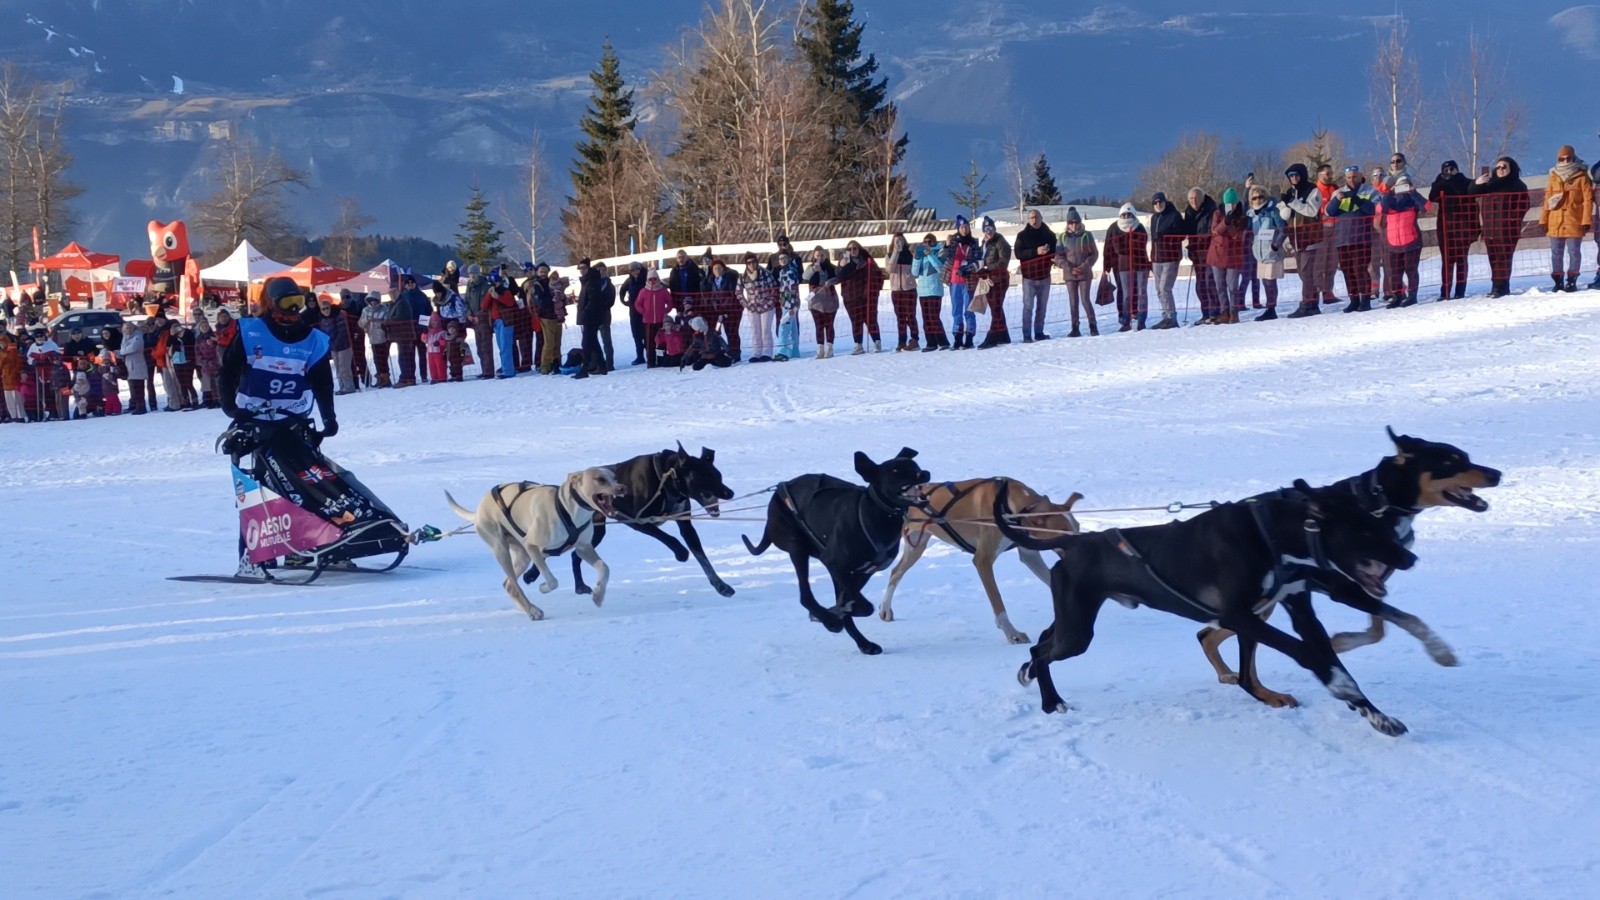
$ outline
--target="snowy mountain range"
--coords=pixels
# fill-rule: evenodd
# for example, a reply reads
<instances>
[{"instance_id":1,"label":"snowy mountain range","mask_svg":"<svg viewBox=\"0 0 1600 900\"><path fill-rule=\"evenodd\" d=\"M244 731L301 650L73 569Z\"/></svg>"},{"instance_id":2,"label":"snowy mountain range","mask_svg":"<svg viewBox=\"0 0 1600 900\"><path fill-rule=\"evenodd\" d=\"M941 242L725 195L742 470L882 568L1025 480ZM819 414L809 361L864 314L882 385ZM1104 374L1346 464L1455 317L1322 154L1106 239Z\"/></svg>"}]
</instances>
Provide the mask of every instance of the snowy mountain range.
<instances>
[{"instance_id":1,"label":"snowy mountain range","mask_svg":"<svg viewBox=\"0 0 1600 900\"><path fill-rule=\"evenodd\" d=\"M79 237L98 248L138 254L146 219L179 216L184 205L209 191L203 172L217 138L245 132L311 173L313 187L294 198L298 220L314 233L331 224L336 197L357 196L380 230L449 241L474 178L496 199L513 205L529 134L539 128L555 165L564 170L601 41L609 35L634 86L646 85L669 43L702 13L702 0L627 0L602 5L595 17L565 4L462 0L449 4L363 0L0 0L0 53L40 76L72 84L68 129L84 196ZM1065 4L1043 15L1035 3L882 0L857 5L912 139L908 168L919 204L945 208L969 157L989 172L996 203L1006 200L1001 171L1005 133L1015 129L1025 153L1045 151L1067 194L1127 193L1138 169L1187 132L1203 129L1239 137L1249 144L1283 146L1304 138L1319 125L1337 130L1368 160L1378 153L1367 107L1367 73L1375 34L1396 11L1393 3L1353 2L1333 11L1322 5L1222 0L1205 12L1168 0ZM1499 3L1464 0L1403 6L1422 79L1435 89L1473 27L1512 60L1511 91L1530 111L1524 169L1540 172L1558 144L1572 143L1592 157L1594 118L1548 88L1564 80L1574 88L1600 55L1600 7L1526 2L1511 19ZM567 187L559 171L552 189Z\"/></svg>"}]
</instances>

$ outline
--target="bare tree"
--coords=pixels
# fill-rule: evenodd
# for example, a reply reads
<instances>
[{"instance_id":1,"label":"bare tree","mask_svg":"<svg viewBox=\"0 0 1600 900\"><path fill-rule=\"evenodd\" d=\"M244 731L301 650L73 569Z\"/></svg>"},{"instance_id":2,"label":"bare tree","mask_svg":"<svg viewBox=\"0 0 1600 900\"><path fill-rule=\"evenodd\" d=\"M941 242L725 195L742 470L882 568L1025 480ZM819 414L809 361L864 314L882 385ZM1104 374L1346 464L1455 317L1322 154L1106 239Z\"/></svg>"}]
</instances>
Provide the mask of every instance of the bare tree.
<instances>
[{"instance_id":1,"label":"bare tree","mask_svg":"<svg viewBox=\"0 0 1600 900\"><path fill-rule=\"evenodd\" d=\"M1028 185L1028 173L1029 160L1025 158L1021 148L1020 127L1014 122L1006 127L1003 141L1004 167L1006 182L1006 188L1019 213L1023 212L1026 204L1025 197Z\"/></svg>"},{"instance_id":2,"label":"bare tree","mask_svg":"<svg viewBox=\"0 0 1600 900\"><path fill-rule=\"evenodd\" d=\"M1446 98L1456 125L1455 150L1466 162L1462 170L1475 174L1484 161L1511 153L1523 130L1525 109L1520 103L1508 99L1508 63L1473 28L1459 56L1446 65L1445 84Z\"/></svg>"},{"instance_id":3,"label":"bare tree","mask_svg":"<svg viewBox=\"0 0 1600 900\"><path fill-rule=\"evenodd\" d=\"M56 239L72 228L76 222L67 203L81 193L81 188L66 179L73 160L65 148L61 133L62 96L28 77L8 61L0 66L0 254L7 268L22 269L33 258L32 231L38 227L42 254L56 250Z\"/></svg>"},{"instance_id":4,"label":"bare tree","mask_svg":"<svg viewBox=\"0 0 1600 900\"><path fill-rule=\"evenodd\" d=\"M518 244L527 248L527 260L540 261L540 236L549 220L550 192L548 183L554 172L550 166L541 130L533 129L528 151L520 178L521 201L514 203L500 202L497 206L504 218L502 225Z\"/></svg>"},{"instance_id":5,"label":"bare tree","mask_svg":"<svg viewBox=\"0 0 1600 900\"><path fill-rule=\"evenodd\" d=\"M1280 154L1273 148L1248 148L1238 141L1227 141L1214 133L1201 132L1182 135L1176 145L1165 152L1156 162L1140 169L1134 195L1146 199L1158 190L1172 196L1196 187L1215 198L1230 186L1241 192L1245 177L1254 172L1258 183L1270 187L1278 182L1280 173L1275 170Z\"/></svg>"},{"instance_id":6,"label":"bare tree","mask_svg":"<svg viewBox=\"0 0 1600 900\"><path fill-rule=\"evenodd\" d=\"M1426 111L1423 88L1418 68L1408 46L1408 23L1401 15L1390 17L1388 30L1378 32L1375 55L1369 71L1370 109L1378 144L1384 153L1403 153L1409 158L1418 155L1426 127Z\"/></svg>"},{"instance_id":7,"label":"bare tree","mask_svg":"<svg viewBox=\"0 0 1600 900\"><path fill-rule=\"evenodd\" d=\"M1312 137L1290 146L1283 154L1283 162L1285 166L1298 163L1306 165L1313 175L1323 165L1338 167L1347 159L1345 141L1341 135L1320 125L1312 130Z\"/></svg>"},{"instance_id":8,"label":"bare tree","mask_svg":"<svg viewBox=\"0 0 1600 900\"><path fill-rule=\"evenodd\" d=\"M323 242L323 254L345 269L353 269L358 255L367 251L360 236L365 229L374 223L375 219L363 212L358 199L348 195L336 201L338 213L332 227Z\"/></svg>"},{"instance_id":9,"label":"bare tree","mask_svg":"<svg viewBox=\"0 0 1600 900\"><path fill-rule=\"evenodd\" d=\"M811 216L832 190L863 189L867 198L877 196L876 185L831 185L822 94L793 57L784 22L767 0L728 0L708 10L705 20L687 34L681 46L671 52L661 79L664 102L678 110L678 123L669 168L671 191L698 237L717 242L757 224L772 233ZM866 159L876 158L875 148L862 148Z\"/></svg>"},{"instance_id":10,"label":"bare tree","mask_svg":"<svg viewBox=\"0 0 1600 900\"><path fill-rule=\"evenodd\" d=\"M211 241L228 249L247 239L269 256L293 244L300 229L290 218L284 194L289 188L308 188L310 179L306 173L287 165L275 150L263 151L251 140L238 138L224 144L211 172L215 191L196 205L195 212L197 231Z\"/></svg>"}]
</instances>

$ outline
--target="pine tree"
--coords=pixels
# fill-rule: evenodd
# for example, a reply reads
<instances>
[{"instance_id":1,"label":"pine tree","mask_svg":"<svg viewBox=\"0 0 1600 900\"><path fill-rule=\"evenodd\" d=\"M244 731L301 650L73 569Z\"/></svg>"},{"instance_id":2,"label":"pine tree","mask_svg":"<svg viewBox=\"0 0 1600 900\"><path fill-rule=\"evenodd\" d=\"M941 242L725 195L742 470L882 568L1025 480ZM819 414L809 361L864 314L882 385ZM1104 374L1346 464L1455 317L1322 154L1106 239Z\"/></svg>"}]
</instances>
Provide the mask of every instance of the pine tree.
<instances>
[{"instance_id":1,"label":"pine tree","mask_svg":"<svg viewBox=\"0 0 1600 900\"><path fill-rule=\"evenodd\" d=\"M983 186L988 176L979 174L978 163L973 158L970 162L970 170L962 176L963 190L959 192L954 190L949 191L950 197L957 203L958 207L969 212L971 218L976 219L980 211L992 196L991 192L983 191Z\"/></svg>"},{"instance_id":2,"label":"pine tree","mask_svg":"<svg viewBox=\"0 0 1600 900\"><path fill-rule=\"evenodd\" d=\"M588 105L578 126L586 137L575 145L577 157L570 172L575 192L580 198L586 188L592 188L605 177L606 171L618 148L633 132L636 125L633 108L634 91L627 89L620 71L620 62L608 37L603 44L598 69L591 72L589 77L593 87Z\"/></svg>"},{"instance_id":3,"label":"pine tree","mask_svg":"<svg viewBox=\"0 0 1600 900\"><path fill-rule=\"evenodd\" d=\"M864 26L855 21L853 0L812 0L802 10L795 42L815 81L829 99L829 108L833 110L833 172L835 208L828 211L835 218L881 218L884 204L880 188L884 181L881 166L867 161L878 157L871 148L892 145L890 167L899 169L910 139L904 133L895 139L893 132L897 118L895 105L887 100L887 78L879 78L875 54L863 54L861 43ZM893 177L900 214L910 210L911 199L903 177L897 173Z\"/></svg>"},{"instance_id":4,"label":"pine tree","mask_svg":"<svg viewBox=\"0 0 1600 900\"><path fill-rule=\"evenodd\" d=\"M456 234L456 247L464 263L488 266L501 258L504 253L503 234L490 218L487 212L489 203L475 180L472 185L469 199L465 206L467 217L460 225L462 231Z\"/></svg>"},{"instance_id":5,"label":"pine tree","mask_svg":"<svg viewBox=\"0 0 1600 900\"><path fill-rule=\"evenodd\" d=\"M598 68L590 73L592 92L579 126L585 137L575 145L576 158L570 171L573 191L561 213L564 241L572 257L617 255L624 252L628 235L636 223L651 219L657 208L640 179L642 146L635 136L634 92L625 85L616 53L608 37L604 42Z\"/></svg>"},{"instance_id":6,"label":"pine tree","mask_svg":"<svg viewBox=\"0 0 1600 900\"><path fill-rule=\"evenodd\" d=\"M1033 159L1033 183L1025 195L1025 202L1031 206L1061 205L1062 195L1055 182L1045 155L1041 153Z\"/></svg>"}]
</instances>

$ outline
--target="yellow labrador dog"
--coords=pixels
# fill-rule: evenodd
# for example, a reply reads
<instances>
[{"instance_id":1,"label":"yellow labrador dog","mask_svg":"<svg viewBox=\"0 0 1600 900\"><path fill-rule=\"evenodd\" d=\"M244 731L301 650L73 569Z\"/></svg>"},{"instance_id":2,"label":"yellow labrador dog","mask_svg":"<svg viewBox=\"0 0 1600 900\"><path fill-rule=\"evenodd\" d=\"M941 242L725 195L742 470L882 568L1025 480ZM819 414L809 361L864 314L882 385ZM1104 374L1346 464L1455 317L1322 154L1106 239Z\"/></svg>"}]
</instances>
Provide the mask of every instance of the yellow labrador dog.
<instances>
[{"instance_id":1,"label":"yellow labrador dog","mask_svg":"<svg viewBox=\"0 0 1600 900\"><path fill-rule=\"evenodd\" d=\"M888 582L879 613L881 620L893 621L892 598L901 578L920 558L930 544L930 536L952 544L971 555L991 605L996 624L1010 644L1029 644L1030 637L1012 627L994 577L993 566L999 555L1016 546L992 525L996 493L1006 490L1009 509L1016 510L1018 528L1036 529L1035 534L1053 537L1061 533L1078 533L1080 526L1070 510L1083 495L1074 492L1065 503L1057 504L1013 478L989 478L923 485L923 491L933 516L923 509L909 509L902 535L902 552ZM1045 584L1050 585L1050 572L1039 551L1019 548L1019 560Z\"/></svg>"},{"instance_id":2,"label":"yellow labrador dog","mask_svg":"<svg viewBox=\"0 0 1600 900\"><path fill-rule=\"evenodd\" d=\"M531 583L530 563L542 578L540 592L549 593L559 584L547 561L571 550L597 571L592 597L596 606L602 605L610 571L593 546L595 515L613 516L615 499L626 493L609 468L594 467L569 474L560 486L521 482L499 484L487 491L474 512L460 506L446 490L446 498L454 512L475 526L477 534L488 545L506 576L503 583L507 593L532 620L541 620L545 613L528 599L518 580L525 573Z\"/></svg>"}]
</instances>

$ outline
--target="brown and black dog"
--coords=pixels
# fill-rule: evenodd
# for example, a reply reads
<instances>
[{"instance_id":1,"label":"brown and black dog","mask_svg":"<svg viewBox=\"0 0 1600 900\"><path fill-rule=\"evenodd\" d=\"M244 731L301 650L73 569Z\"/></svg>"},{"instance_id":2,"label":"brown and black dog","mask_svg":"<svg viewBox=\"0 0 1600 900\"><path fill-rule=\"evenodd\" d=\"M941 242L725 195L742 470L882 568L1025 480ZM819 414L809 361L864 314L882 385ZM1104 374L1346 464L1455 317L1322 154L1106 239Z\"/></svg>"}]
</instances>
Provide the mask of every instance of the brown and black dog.
<instances>
[{"instance_id":1,"label":"brown and black dog","mask_svg":"<svg viewBox=\"0 0 1600 900\"><path fill-rule=\"evenodd\" d=\"M955 545L970 555L986 593L997 625L1010 644L1028 644L1032 639L1012 626L996 583L993 567L999 555L1017 546L994 526L992 515L997 493L1005 491L1008 508L1016 510L1017 526L1033 536L1044 538L1081 531L1070 509L1083 495L1073 492L1065 503L1057 503L1014 479L999 477L923 485L926 507L909 509L902 533L902 556L892 571L878 613L883 622L893 621L892 600L899 581L929 547L932 537ZM1019 548L1019 560L1042 582L1049 585L1049 569L1038 550Z\"/></svg>"},{"instance_id":2,"label":"brown and black dog","mask_svg":"<svg viewBox=\"0 0 1600 900\"><path fill-rule=\"evenodd\" d=\"M1368 472L1313 490L1318 495L1329 492L1353 494L1367 511L1393 526L1397 538L1408 550L1414 542L1413 519L1425 509L1451 506L1478 513L1488 510L1488 503L1474 493L1474 489L1498 486L1502 476L1501 471L1471 462L1466 452L1452 445L1393 433L1392 428L1386 430L1397 451ZM1239 684L1239 674L1228 668L1217 648L1235 633L1217 626L1206 626L1196 635L1221 684ZM1338 633L1331 638L1335 651L1342 652L1378 642L1384 635L1385 619L1373 615L1367 631ZM1297 705L1294 697L1264 688L1254 676L1253 659L1249 662L1256 698L1274 707ZM1448 647L1429 645L1430 654L1443 665L1456 665L1455 657ZM1395 623L1420 636L1409 619ZM1273 608L1270 604L1262 613L1263 618L1270 616Z\"/></svg>"}]
</instances>

